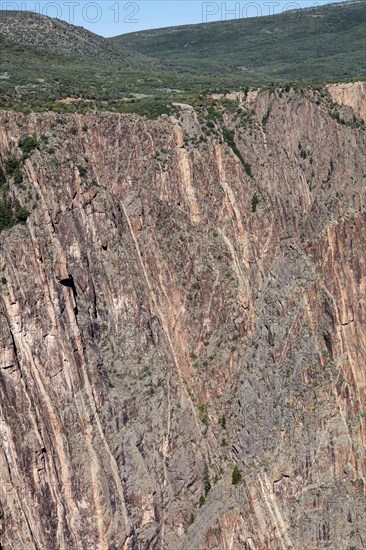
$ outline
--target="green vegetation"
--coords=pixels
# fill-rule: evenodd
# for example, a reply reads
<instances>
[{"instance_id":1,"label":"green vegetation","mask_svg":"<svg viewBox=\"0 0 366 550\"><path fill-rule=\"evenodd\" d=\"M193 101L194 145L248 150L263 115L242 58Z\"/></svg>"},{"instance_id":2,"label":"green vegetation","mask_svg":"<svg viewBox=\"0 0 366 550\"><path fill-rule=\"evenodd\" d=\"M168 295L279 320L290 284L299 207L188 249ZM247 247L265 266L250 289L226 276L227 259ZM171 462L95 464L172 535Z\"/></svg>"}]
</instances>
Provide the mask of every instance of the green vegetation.
<instances>
[{"instance_id":1,"label":"green vegetation","mask_svg":"<svg viewBox=\"0 0 366 550\"><path fill-rule=\"evenodd\" d=\"M19 148L22 150L23 154L23 160L26 155L30 156L31 152L38 148L38 142L35 136L28 136L28 137L21 139L18 144Z\"/></svg>"},{"instance_id":2,"label":"green vegetation","mask_svg":"<svg viewBox=\"0 0 366 550\"><path fill-rule=\"evenodd\" d=\"M116 111L124 113L134 113L139 115L144 116L150 119L155 119L164 114L169 115L176 115L178 111L172 104L165 99L158 96L151 99L135 100L125 103L119 106L118 109L116 105Z\"/></svg>"},{"instance_id":3,"label":"green vegetation","mask_svg":"<svg viewBox=\"0 0 366 550\"><path fill-rule=\"evenodd\" d=\"M202 495L201 494L199 501L199 507L201 507L205 504L206 500L204 496Z\"/></svg>"},{"instance_id":4,"label":"green vegetation","mask_svg":"<svg viewBox=\"0 0 366 550\"><path fill-rule=\"evenodd\" d=\"M4 188L0 197L0 232L4 230L4 229L8 229L19 223L25 223L28 216L28 212L25 208L21 206L18 200L12 201L7 192Z\"/></svg>"},{"instance_id":5,"label":"green vegetation","mask_svg":"<svg viewBox=\"0 0 366 550\"><path fill-rule=\"evenodd\" d=\"M258 195L255 192L252 198L251 205L252 211L253 213L256 212L258 206L260 202Z\"/></svg>"},{"instance_id":6,"label":"green vegetation","mask_svg":"<svg viewBox=\"0 0 366 550\"><path fill-rule=\"evenodd\" d=\"M173 33L171 28L159 29L127 34L114 38L114 42L171 65L195 73L221 74L225 77L230 75L232 79L241 79L252 85L274 82L338 80L356 78L365 78L365 2L322 6L303 10L290 11L272 16L233 20L176 27Z\"/></svg>"},{"instance_id":7,"label":"green vegetation","mask_svg":"<svg viewBox=\"0 0 366 550\"><path fill-rule=\"evenodd\" d=\"M253 178L253 174L252 172L251 165L245 161L237 147L235 142L235 138L234 133L233 131L226 128L223 131L223 137L228 146L231 148L234 153L239 159L244 167L245 171L249 177Z\"/></svg>"},{"instance_id":8,"label":"green vegetation","mask_svg":"<svg viewBox=\"0 0 366 550\"><path fill-rule=\"evenodd\" d=\"M225 415L223 415L220 420L221 427L224 429L226 429L226 419Z\"/></svg>"},{"instance_id":9,"label":"green vegetation","mask_svg":"<svg viewBox=\"0 0 366 550\"><path fill-rule=\"evenodd\" d=\"M264 128L267 124L270 114L270 108L269 106L262 120L262 124Z\"/></svg>"},{"instance_id":10,"label":"green vegetation","mask_svg":"<svg viewBox=\"0 0 366 550\"><path fill-rule=\"evenodd\" d=\"M206 465L205 464L204 473L204 481L203 486L204 484L204 491L206 497L211 489L211 484L210 479L208 466Z\"/></svg>"},{"instance_id":11,"label":"green vegetation","mask_svg":"<svg viewBox=\"0 0 366 550\"><path fill-rule=\"evenodd\" d=\"M23 163L28 158L31 153L38 145L37 141L34 137L30 136L19 141L18 145L23 154L21 158L17 158L14 154L9 153L2 166L0 166L0 232L13 226L20 223L25 223L29 214L26 208L22 206L17 199L12 199L9 193L9 187L8 178L12 178L14 184L22 187L23 177Z\"/></svg>"},{"instance_id":12,"label":"green vegetation","mask_svg":"<svg viewBox=\"0 0 366 550\"><path fill-rule=\"evenodd\" d=\"M21 184L23 180L22 165L22 160L17 158L13 155L9 155L7 159L6 159L4 163L4 167L6 174L13 178L15 184Z\"/></svg>"},{"instance_id":13,"label":"green vegetation","mask_svg":"<svg viewBox=\"0 0 366 550\"><path fill-rule=\"evenodd\" d=\"M242 480L242 476L240 470L239 470L237 465L235 464L233 469L232 476L232 484L234 485L238 485Z\"/></svg>"},{"instance_id":14,"label":"green vegetation","mask_svg":"<svg viewBox=\"0 0 366 550\"><path fill-rule=\"evenodd\" d=\"M237 148L235 141L234 131L228 129L224 129L223 132L223 137L228 146L232 149L234 153L239 159L242 162L243 166L245 162L240 152Z\"/></svg>"},{"instance_id":15,"label":"green vegetation","mask_svg":"<svg viewBox=\"0 0 366 550\"><path fill-rule=\"evenodd\" d=\"M365 128L365 124L363 121L358 119L357 119L354 115L352 119L348 120L342 118L339 112L339 106L338 104L333 102L334 101L329 101L328 104L328 110L330 115L337 123L348 126L352 128Z\"/></svg>"},{"instance_id":16,"label":"green vegetation","mask_svg":"<svg viewBox=\"0 0 366 550\"><path fill-rule=\"evenodd\" d=\"M207 403L203 403L203 404L198 405L199 415L199 417L202 423L206 425L208 428L208 418L207 407Z\"/></svg>"},{"instance_id":17,"label":"green vegetation","mask_svg":"<svg viewBox=\"0 0 366 550\"><path fill-rule=\"evenodd\" d=\"M4 171L2 167L0 165L0 188L7 183L6 176Z\"/></svg>"},{"instance_id":18,"label":"green vegetation","mask_svg":"<svg viewBox=\"0 0 366 550\"><path fill-rule=\"evenodd\" d=\"M248 86L285 86L290 84L358 80L365 78L364 47L365 0L360 2L337 4L280 14L275 16L233 20L179 27L146 31L124 35L107 40L83 29L60 21L35 15L8 11L0 13L3 23L0 29L1 65L0 74L0 108L26 112L51 110L59 113L78 112L83 113L96 108L118 112L135 113L154 118L162 114L174 114L175 108L172 102L196 97L207 92L224 93L233 89L246 90ZM214 109L208 111L207 132L213 131L221 115ZM229 102L225 110L229 112L235 106ZM262 124L267 121L267 113Z\"/></svg>"},{"instance_id":19,"label":"green vegetation","mask_svg":"<svg viewBox=\"0 0 366 550\"><path fill-rule=\"evenodd\" d=\"M254 177L252 172L251 165L249 163L245 162L244 163L244 167L245 171L249 177L253 178Z\"/></svg>"},{"instance_id":20,"label":"green vegetation","mask_svg":"<svg viewBox=\"0 0 366 550\"><path fill-rule=\"evenodd\" d=\"M79 165L77 167L81 178L82 178L86 177L87 173L87 168L83 166Z\"/></svg>"},{"instance_id":21,"label":"green vegetation","mask_svg":"<svg viewBox=\"0 0 366 550\"><path fill-rule=\"evenodd\" d=\"M20 140L18 145L22 152L23 153L21 159L17 158L14 154L9 154L4 163L4 169L5 170L1 169L0 174L0 186L6 181L5 174L13 178L15 184L21 184L23 181L23 165L25 161L36 148L38 148L38 143L37 139L33 136L29 136Z\"/></svg>"},{"instance_id":22,"label":"green vegetation","mask_svg":"<svg viewBox=\"0 0 366 550\"><path fill-rule=\"evenodd\" d=\"M300 154L300 155L303 160L307 159L310 155L310 152L303 148L300 142L298 146L298 147Z\"/></svg>"}]
</instances>

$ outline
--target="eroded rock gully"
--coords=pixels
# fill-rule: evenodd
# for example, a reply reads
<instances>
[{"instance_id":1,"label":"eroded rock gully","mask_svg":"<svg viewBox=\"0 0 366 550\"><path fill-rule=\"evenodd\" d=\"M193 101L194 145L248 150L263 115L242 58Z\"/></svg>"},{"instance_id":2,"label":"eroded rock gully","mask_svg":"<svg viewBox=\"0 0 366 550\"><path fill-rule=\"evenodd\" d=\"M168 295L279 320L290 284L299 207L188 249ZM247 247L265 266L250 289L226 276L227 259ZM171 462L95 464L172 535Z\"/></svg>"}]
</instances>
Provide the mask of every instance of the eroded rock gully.
<instances>
[{"instance_id":1,"label":"eroded rock gully","mask_svg":"<svg viewBox=\"0 0 366 550\"><path fill-rule=\"evenodd\" d=\"M366 322L365 131L350 101L343 108L341 122L329 113L327 92L252 92L242 106L251 112L251 124L231 121L237 147L252 172L252 178L229 146L212 136L199 141L202 133L194 109L181 105L181 119L164 117L154 121L118 114L69 115L1 113L0 118L0 157L3 162L23 137L35 134L41 144L24 163L24 182L19 187L10 182L10 191L31 211L26 223L0 233L1 308L0 323L1 345L1 544L3 549L226 549L356 549L365 548L365 426ZM232 486L232 465L237 464L243 481Z\"/></svg>"}]
</instances>

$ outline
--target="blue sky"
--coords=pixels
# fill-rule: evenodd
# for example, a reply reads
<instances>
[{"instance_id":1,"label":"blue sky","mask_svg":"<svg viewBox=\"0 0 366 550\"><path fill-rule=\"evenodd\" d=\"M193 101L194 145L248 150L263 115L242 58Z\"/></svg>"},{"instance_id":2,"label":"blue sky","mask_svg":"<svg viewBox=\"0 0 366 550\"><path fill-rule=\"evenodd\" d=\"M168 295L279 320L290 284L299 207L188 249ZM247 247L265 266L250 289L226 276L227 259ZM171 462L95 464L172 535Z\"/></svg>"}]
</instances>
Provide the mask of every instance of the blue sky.
<instances>
[{"instance_id":1,"label":"blue sky","mask_svg":"<svg viewBox=\"0 0 366 550\"><path fill-rule=\"evenodd\" d=\"M71 23L82 26L98 34L105 36L110 36L147 29L213 21L260 15L269 15L290 9L300 9L305 7L320 6L337 0L274 0L246 1L236 0L230 1L214 0L80 0L0 0L0 9L14 9L29 10L59 18Z\"/></svg>"}]
</instances>

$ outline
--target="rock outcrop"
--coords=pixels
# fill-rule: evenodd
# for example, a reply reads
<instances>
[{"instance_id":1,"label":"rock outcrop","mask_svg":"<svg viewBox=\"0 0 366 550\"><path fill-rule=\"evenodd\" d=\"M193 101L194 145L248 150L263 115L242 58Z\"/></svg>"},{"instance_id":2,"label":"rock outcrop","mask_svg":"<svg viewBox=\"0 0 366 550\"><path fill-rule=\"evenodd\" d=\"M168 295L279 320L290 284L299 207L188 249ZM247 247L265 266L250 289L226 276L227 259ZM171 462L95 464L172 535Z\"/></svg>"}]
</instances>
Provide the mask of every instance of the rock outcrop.
<instances>
[{"instance_id":1,"label":"rock outcrop","mask_svg":"<svg viewBox=\"0 0 366 550\"><path fill-rule=\"evenodd\" d=\"M363 82L331 84L326 86L327 91L335 102L342 105L349 105L357 115L366 123L366 103L365 99L366 95L366 82L362 81Z\"/></svg>"},{"instance_id":2,"label":"rock outcrop","mask_svg":"<svg viewBox=\"0 0 366 550\"><path fill-rule=\"evenodd\" d=\"M352 99L341 118L334 116L327 91L289 91L251 93L234 114L222 114L228 131L206 136L193 108L180 105L180 116L149 121L134 115L105 114L76 115L0 113L0 158L3 164L10 153L20 157L19 140L35 134L40 146L23 161L23 184L17 185L9 178L10 193L31 211L26 222L0 234L1 448L0 452L1 546L4 550L210 549L225 550L365 548L365 512L366 287L365 130ZM233 485L234 464L240 474Z\"/></svg>"}]
</instances>

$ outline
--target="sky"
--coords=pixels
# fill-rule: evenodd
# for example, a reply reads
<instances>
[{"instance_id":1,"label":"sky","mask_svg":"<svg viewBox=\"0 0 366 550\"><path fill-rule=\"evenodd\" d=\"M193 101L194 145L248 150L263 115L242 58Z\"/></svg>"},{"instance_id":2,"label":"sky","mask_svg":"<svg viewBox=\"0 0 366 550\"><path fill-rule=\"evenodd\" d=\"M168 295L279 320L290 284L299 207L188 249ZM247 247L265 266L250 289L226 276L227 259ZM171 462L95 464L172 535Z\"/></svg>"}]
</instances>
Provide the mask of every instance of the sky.
<instances>
[{"instance_id":1,"label":"sky","mask_svg":"<svg viewBox=\"0 0 366 550\"><path fill-rule=\"evenodd\" d=\"M68 22L85 28L95 33L108 37L141 30L194 23L198 23L264 15L271 15L291 9L297 9L320 6L337 0L262 0L258 1L242 0L235 0L231 1L215 0L99 0L95 1L83 0L0 0L0 9L30 10L39 13L64 20Z\"/></svg>"}]
</instances>

